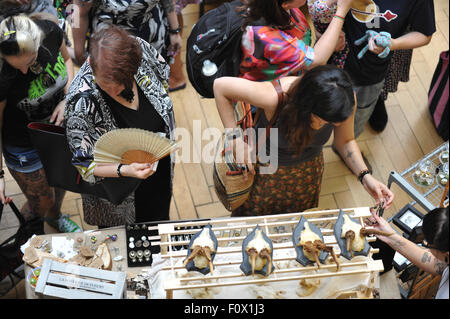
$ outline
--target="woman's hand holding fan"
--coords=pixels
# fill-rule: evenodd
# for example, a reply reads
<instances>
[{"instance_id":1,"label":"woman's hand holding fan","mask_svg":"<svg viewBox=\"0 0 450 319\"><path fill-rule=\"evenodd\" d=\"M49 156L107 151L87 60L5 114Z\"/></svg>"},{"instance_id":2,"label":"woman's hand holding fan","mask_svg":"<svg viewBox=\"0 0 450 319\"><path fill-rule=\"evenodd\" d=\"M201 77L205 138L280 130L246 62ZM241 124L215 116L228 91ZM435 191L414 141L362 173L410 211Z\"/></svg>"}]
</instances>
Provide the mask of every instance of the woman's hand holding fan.
<instances>
[{"instance_id":1,"label":"woman's hand holding fan","mask_svg":"<svg viewBox=\"0 0 450 319\"><path fill-rule=\"evenodd\" d=\"M120 171L122 176L131 177L141 179L145 179L149 177L155 173L156 169L156 163L151 163L153 164L147 163L146 164L140 163L130 163L132 164L122 166Z\"/></svg>"}]
</instances>

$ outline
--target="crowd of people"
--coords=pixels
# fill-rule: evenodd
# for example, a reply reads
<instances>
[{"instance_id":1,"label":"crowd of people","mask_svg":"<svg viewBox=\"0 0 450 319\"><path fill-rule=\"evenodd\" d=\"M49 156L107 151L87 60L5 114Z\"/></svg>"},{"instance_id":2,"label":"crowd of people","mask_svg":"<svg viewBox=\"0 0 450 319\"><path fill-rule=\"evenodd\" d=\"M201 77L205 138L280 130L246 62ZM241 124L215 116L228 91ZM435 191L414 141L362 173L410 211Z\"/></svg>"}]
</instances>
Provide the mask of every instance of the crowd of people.
<instances>
[{"instance_id":1,"label":"crowd of people","mask_svg":"<svg viewBox=\"0 0 450 319\"><path fill-rule=\"evenodd\" d=\"M95 183L106 177L134 177L142 180L138 188L118 205L93 195L82 194L84 218L87 223L101 228L140 222L168 220L175 163L170 156L162 159L156 168L150 164L97 164L93 156L95 142L106 132L119 128L139 128L160 133L174 140L175 116L169 93L187 87L181 59L184 6L201 0L85 0L61 1L39 0L5 0L0 3L0 197L4 205L12 200L6 194L3 168L7 167L28 200L20 210L26 219L38 215L61 232L80 231L80 227L60 211L65 191L48 185L42 163L28 135L27 126L30 122L44 122L64 126L73 164L84 181ZM378 205L389 208L395 197L388 187L373 177L370 165L358 147L356 140L368 122L376 131L382 131L388 120L384 102L388 93L395 91L398 81L407 81L412 50L428 44L436 30L433 0L244 0L241 7L246 11L241 42L242 58L237 76L218 78L214 84L215 101L227 135L233 135L233 148L246 150L235 157L245 170L245 174L255 174L255 180L248 201L232 212L232 217L295 212L317 207L324 166L322 148L334 132L333 150L338 154ZM262 148L278 147L278 166L274 174L258 174L261 163L252 161L254 149L243 140L235 118L234 105L235 101L245 101L261 112L254 128L266 128L271 122L273 128L279 129L278 140L267 142ZM446 246L429 240L430 245L444 254L436 257L448 265L448 208L443 216L447 234ZM73 38L69 39L64 26L71 18ZM379 228L388 229L384 221L375 215ZM69 16L68 4L77 15L77 19ZM304 12L308 12L313 22L310 26ZM75 75L74 65L81 67ZM280 93L285 103L279 103Z\"/></svg>"}]
</instances>

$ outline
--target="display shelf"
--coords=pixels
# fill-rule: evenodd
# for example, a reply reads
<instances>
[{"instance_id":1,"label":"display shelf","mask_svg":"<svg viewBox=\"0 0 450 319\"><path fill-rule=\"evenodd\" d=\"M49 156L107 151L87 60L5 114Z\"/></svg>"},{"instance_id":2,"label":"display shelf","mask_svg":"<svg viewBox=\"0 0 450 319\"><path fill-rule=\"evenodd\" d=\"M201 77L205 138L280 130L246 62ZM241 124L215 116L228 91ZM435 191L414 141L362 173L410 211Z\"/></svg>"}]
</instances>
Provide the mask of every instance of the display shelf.
<instances>
[{"instance_id":1,"label":"display shelf","mask_svg":"<svg viewBox=\"0 0 450 319\"><path fill-rule=\"evenodd\" d=\"M300 218L304 217L319 228L324 238L325 244L333 246L337 256L340 256L340 250L335 237L333 228L339 214L340 210L321 211L252 217L215 219L205 222L175 223L162 224L158 226L161 239L160 243L153 243L161 246L161 257L169 262L162 270L169 273L169 278L165 282L166 298L173 298L173 291L191 289L259 284L292 281L315 278L327 278L339 276L349 276L359 274L369 274L369 287L364 291L346 291L340 296L363 298L372 298L372 291L379 272L384 270L381 260L373 260L372 256L380 250L371 248L365 262L351 260L341 264L341 268L338 272L334 263L325 264L320 266L320 272L310 274L311 271L319 270L318 265L304 266L298 263L282 269L275 269L273 273L266 277L259 277L245 276L239 267L242 261L242 242L258 224L273 242L274 255L273 262L288 261L294 261L295 257L289 252L293 252L292 233ZM214 269L225 267L235 269L231 274L215 273L202 277L178 278L176 272L184 268L180 261L186 258L187 251L175 249L180 245L188 245L188 241L175 242L170 239L174 236L192 234L193 230L177 230L178 227L197 226L204 226L211 223L212 230L216 235L219 245L214 263ZM342 210L364 225L364 219L372 215L368 207ZM227 256L231 258L218 260L217 255ZM376 241L376 237L368 237L368 242ZM205 283L204 280L213 281Z\"/></svg>"},{"instance_id":2,"label":"display shelf","mask_svg":"<svg viewBox=\"0 0 450 319\"><path fill-rule=\"evenodd\" d=\"M437 170L442 170L443 166L441 162L440 157L443 151L448 150L448 142L446 142L419 160L403 172L399 173L395 171L391 171L388 181L388 187L390 188L394 182L413 199L412 205L418 204L426 210L427 212L437 207L439 207L445 192L445 186L440 185L437 181L435 175L433 183L429 186L419 186L414 180L414 174L424 160L430 160L435 166ZM448 199L447 197L446 203L448 203Z\"/></svg>"},{"instance_id":3,"label":"display shelf","mask_svg":"<svg viewBox=\"0 0 450 319\"><path fill-rule=\"evenodd\" d=\"M388 187L391 188L393 182L395 183L412 198L412 202L408 203L412 206L419 204L425 211L425 213L441 206L446 192L447 192L447 197L444 201L444 205L448 205L448 182L446 187L439 184L436 177L438 172L442 171L444 163L442 156L446 150L447 154L447 164L448 162L448 155L449 143L447 141L412 165L401 173L394 171L391 172L388 180ZM428 159L435 166L433 183L431 185L427 186L418 185L414 179L414 173L418 170L420 165ZM410 298L415 279L413 283L408 286L407 284L399 284L399 288L402 298ZM396 215L388 218L388 222L392 222ZM403 274L403 270L398 273Z\"/></svg>"}]
</instances>

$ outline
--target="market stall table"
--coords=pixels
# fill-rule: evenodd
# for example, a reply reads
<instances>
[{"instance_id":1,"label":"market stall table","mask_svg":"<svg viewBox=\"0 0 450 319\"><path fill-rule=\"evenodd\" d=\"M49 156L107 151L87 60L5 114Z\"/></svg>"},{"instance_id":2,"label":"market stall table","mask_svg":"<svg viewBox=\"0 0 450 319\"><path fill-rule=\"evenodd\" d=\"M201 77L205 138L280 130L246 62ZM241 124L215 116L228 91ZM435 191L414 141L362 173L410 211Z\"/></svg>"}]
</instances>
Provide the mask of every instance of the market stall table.
<instances>
[{"instance_id":1,"label":"market stall table","mask_svg":"<svg viewBox=\"0 0 450 319\"><path fill-rule=\"evenodd\" d=\"M127 245L131 243L127 233L133 225L128 226L81 233L42 235L43 239L51 241L56 237L65 237L74 241L75 245L87 244L93 247L103 242L107 243L113 259L118 256L124 256L120 261L113 261L111 270L126 272L128 278L146 273L149 290L148 298L216 298L220 299L243 298L372 298L373 289L379 287L379 272L383 271L382 260L373 260L373 254L378 253L377 249L371 248L366 256L356 256L350 260L340 257L340 250L334 234L334 227L341 209L265 216L186 221L173 221L157 224L158 236L153 236L158 240L150 242L152 247L157 247L160 253L152 255L153 266L139 267L127 267L131 264L127 258ZM341 261L340 271L329 257L319 269L314 263L305 267L296 261L292 238L293 230L301 218L305 218L319 228L323 235L325 244L332 245ZM274 272L267 277L255 276L245 276L238 266L242 261L242 243L245 238L258 224L273 242L274 251L273 260L275 267ZM189 238L198 232L198 229L210 224L219 244L214 262L214 272L205 276L197 272L188 272L182 264L187 255L186 247L190 242ZM341 210L362 224L367 216L371 215L368 207ZM27 298L40 298L28 283L26 290ZM137 296L128 290L127 298L133 298ZM110 237L114 235L118 237L114 242ZM369 237L368 241L373 242L376 237ZM32 267L26 266L26 275ZM139 228L139 223L134 226Z\"/></svg>"},{"instance_id":2,"label":"market stall table","mask_svg":"<svg viewBox=\"0 0 450 319\"><path fill-rule=\"evenodd\" d=\"M302 217L319 227L325 239L325 244L334 246L339 257L340 253L333 229L341 210L333 210L237 218L225 218L194 222L176 222L158 225L161 242L161 257L166 263L153 281L154 295L160 298L218 298L222 299L249 298L372 298L373 289L379 287L379 272L383 271L382 260L373 260L373 254L378 253L378 249L371 248L367 256L357 256L351 260L341 259L341 270L336 271L336 265L331 263L321 266L319 270L316 264L305 267L296 262L292 239L292 231ZM189 244L188 241L175 242L171 240L172 236L193 232L186 230L177 230L178 227L195 226L204 226L210 223L219 243L214 264L214 273L204 276L194 272L186 272L182 262L186 257L186 251L176 251L177 246ZM245 276L238 266L242 261L242 243L246 237L258 224L273 241L275 270L269 277ZM342 210L347 214L358 220L360 224L364 224L363 220L371 215L368 207ZM376 238L372 237L367 240L372 243Z\"/></svg>"},{"instance_id":3,"label":"market stall table","mask_svg":"<svg viewBox=\"0 0 450 319\"><path fill-rule=\"evenodd\" d=\"M132 267L128 267L127 263L126 232L125 226L109 228L99 230L89 231L78 233L67 233L49 234L37 236L51 243L53 237L65 238L68 240L73 240L74 245L86 245L94 248L98 246L100 243L105 242L108 246L112 259L112 266L111 271L120 272L126 272L128 277L139 274L143 270L150 268L151 267L142 267L136 268ZM26 283L26 297L29 299L37 299L42 297L37 295L29 283ZM25 275L27 276L32 269L31 265L25 264ZM118 256L124 257L118 261L114 260ZM111 236L116 236L114 241Z\"/></svg>"}]
</instances>

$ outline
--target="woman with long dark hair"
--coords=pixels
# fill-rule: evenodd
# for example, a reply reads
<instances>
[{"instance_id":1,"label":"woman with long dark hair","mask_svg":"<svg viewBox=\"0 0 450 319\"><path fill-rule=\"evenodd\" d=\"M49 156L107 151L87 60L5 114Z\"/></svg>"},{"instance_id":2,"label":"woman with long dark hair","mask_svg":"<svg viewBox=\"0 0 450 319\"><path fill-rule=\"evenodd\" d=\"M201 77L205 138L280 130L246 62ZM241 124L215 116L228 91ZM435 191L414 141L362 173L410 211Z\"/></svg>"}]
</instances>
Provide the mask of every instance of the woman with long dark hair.
<instances>
[{"instance_id":1,"label":"woman with long dark hair","mask_svg":"<svg viewBox=\"0 0 450 319\"><path fill-rule=\"evenodd\" d=\"M322 149L334 131L335 144L338 151L369 194L379 203L383 202L383 208L390 208L394 196L386 186L373 177L364 162L353 134L354 116L356 100L350 79L346 73L335 66L327 65L317 67L307 72L301 77L286 77L273 82L257 82L244 79L227 77L217 79L214 84L215 99L227 136L237 136L234 140L237 164L247 165L250 174L256 174L249 200L233 212L233 216L250 215L260 215L303 211L317 206L320 192L324 164ZM261 174L262 169L266 170L265 163L258 163L254 166L256 157L254 147L244 142L235 120L233 106L234 100L243 100L261 109L261 115L254 125L256 130L267 128L270 121L275 117L269 139L266 143L260 142L257 150L259 159L265 154L277 151L275 174ZM277 117L279 96L276 89L276 81L280 86L280 90L285 96L286 102ZM272 138L278 131L278 139ZM259 136L254 141L262 141Z\"/></svg>"},{"instance_id":2,"label":"woman with long dark hair","mask_svg":"<svg viewBox=\"0 0 450 319\"><path fill-rule=\"evenodd\" d=\"M424 236L424 240L421 247L410 241L394 231L387 221L375 214L372 215L375 220L374 228L395 234L388 237L379 235L376 236L405 257L422 270L434 275L438 275L442 276L439 288L435 297L437 299L449 299L449 207L444 208L435 208L424 216L422 224L422 229Z\"/></svg>"}]
</instances>

